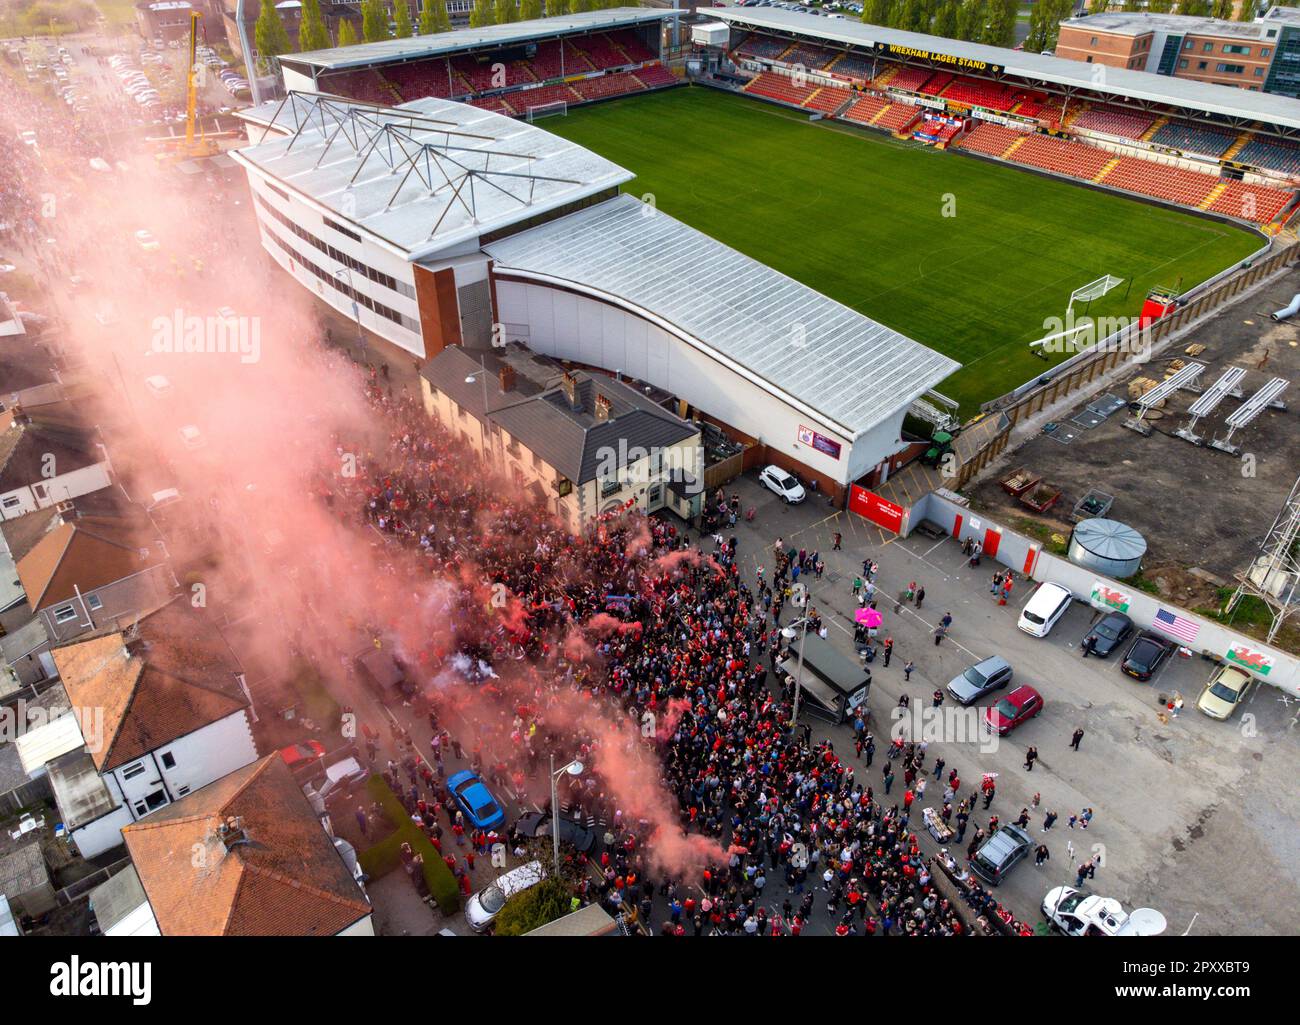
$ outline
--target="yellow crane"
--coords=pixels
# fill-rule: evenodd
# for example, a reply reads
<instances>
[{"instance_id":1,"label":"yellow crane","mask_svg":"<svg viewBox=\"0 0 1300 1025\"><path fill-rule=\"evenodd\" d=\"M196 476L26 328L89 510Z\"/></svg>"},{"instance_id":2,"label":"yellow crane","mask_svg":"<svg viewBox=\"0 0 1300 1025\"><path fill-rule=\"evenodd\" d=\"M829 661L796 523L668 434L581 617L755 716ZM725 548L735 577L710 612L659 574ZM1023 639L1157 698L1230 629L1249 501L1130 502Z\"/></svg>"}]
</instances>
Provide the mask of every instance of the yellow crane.
<instances>
[{"instance_id":1,"label":"yellow crane","mask_svg":"<svg viewBox=\"0 0 1300 1025\"><path fill-rule=\"evenodd\" d=\"M170 152L158 154L159 158L181 160L214 156L220 152L220 147L216 140L206 136L197 115L198 81L203 72L197 57L198 27L201 15L198 11L191 11L188 52L186 133L183 142L178 137Z\"/></svg>"}]
</instances>

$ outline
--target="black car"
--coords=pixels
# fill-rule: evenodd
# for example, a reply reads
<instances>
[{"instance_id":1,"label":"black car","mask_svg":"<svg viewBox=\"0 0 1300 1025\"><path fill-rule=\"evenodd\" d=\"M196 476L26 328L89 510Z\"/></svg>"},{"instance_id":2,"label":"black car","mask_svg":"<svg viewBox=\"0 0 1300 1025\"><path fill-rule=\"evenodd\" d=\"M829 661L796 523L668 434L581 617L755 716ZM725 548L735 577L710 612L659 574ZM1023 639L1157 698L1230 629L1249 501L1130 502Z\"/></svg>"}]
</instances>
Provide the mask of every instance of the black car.
<instances>
[{"instance_id":1,"label":"black car","mask_svg":"<svg viewBox=\"0 0 1300 1025\"><path fill-rule=\"evenodd\" d=\"M972 870L989 885L996 886L1005 878L1006 874L1034 848L1034 842L1026 832L1014 824L1008 824L1000 828L985 840L970 862Z\"/></svg>"},{"instance_id":2,"label":"black car","mask_svg":"<svg viewBox=\"0 0 1300 1025\"><path fill-rule=\"evenodd\" d=\"M595 845L597 839L595 833L580 826L562 814L559 821L560 842L571 846L580 853L589 854ZM519 835L529 838L543 838L550 840L552 833L552 814L544 813L530 813L520 817L513 828Z\"/></svg>"},{"instance_id":3,"label":"black car","mask_svg":"<svg viewBox=\"0 0 1300 1025\"><path fill-rule=\"evenodd\" d=\"M1172 645L1160 637L1145 632L1140 634L1129 649L1121 665L1122 672L1142 681L1148 681L1173 650Z\"/></svg>"},{"instance_id":4,"label":"black car","mask_svg":"<svg viewBox=\"0 0 1300 1025\"><path fill-rule=\"evenodd\" d=\"M1115 650L1120 647L1133 631L1133 622L1128 616L1118 612L1110 612L1091 628L1083 640L1084 645L1090 645L1089 652L1102 658L1106 658Z\"/></svg>"}]
</instances>

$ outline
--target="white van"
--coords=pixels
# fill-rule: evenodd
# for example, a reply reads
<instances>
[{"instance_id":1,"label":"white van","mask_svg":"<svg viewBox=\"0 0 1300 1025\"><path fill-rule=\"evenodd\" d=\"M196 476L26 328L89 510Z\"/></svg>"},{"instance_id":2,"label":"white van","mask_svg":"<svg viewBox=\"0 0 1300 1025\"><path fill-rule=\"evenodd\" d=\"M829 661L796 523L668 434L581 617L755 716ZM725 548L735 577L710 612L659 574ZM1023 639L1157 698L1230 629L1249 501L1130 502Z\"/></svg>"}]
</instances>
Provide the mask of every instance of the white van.
<instances>
[{"instance_id":1,"label":"white van","mask_svg":"<svg viewBox=\"0 0 1300 1025\"><path fill-rule=\"evenodd\" d=\"M1060 585L1045 581L1035 592L1022 610L1018 623L1020 629L1036 637L1045 637L1068 609L1073 599L1072 593Z\"/></svg>"},{"instance_id":2,"label":"white van","mask_svg":"<svg viewBox=\"0 0 1300 1025\"><path fill-rule=\"evenodd\" d=\"M483 931L494 919L509 898L540 883L546 876L545 869L541 861L533 861L508 872L469 898L465 908L465 916L470 926L477 932Z\"/></svg>"}]
</instances>

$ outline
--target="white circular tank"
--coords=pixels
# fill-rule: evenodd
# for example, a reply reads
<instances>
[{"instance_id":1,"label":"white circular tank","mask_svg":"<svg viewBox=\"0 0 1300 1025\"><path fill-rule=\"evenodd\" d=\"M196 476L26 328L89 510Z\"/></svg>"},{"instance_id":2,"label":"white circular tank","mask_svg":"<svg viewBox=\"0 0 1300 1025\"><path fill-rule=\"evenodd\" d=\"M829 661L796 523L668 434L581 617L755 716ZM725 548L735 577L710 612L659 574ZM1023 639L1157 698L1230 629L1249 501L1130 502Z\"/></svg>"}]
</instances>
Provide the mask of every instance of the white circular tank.
<instances>
[{"instance_id":1,"label":"white circular tank","mask_svg":"<svg viewBox=\"0 0 1300 1025\"><path fill-rule=\"evenodd\" d=\"M1140 533L1126 524L1111 519L1091 518L1080 522L1072 532L1067 556L1071 562L1116 579L1127 578L1137 573L1147 548L1145 540Z\"/></svg>"}]
</instances>

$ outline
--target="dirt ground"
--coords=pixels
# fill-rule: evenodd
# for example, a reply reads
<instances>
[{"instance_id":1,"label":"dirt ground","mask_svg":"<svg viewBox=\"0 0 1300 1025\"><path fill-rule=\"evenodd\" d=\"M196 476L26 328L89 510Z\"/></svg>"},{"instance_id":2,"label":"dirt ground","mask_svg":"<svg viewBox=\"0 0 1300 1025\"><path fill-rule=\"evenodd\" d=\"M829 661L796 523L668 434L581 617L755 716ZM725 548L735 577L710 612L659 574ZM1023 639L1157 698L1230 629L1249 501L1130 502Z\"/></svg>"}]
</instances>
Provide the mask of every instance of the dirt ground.
<instances>
[{"instance_id":1,"label":"dirt ground","mask_svg":"<svg viewBox=\"0 0 1300 1025\"><path fill-rule=\"evenodd\" d=\"M1154 431L1146 438L1121 425L1131 414L1123 408L1092 429L1081 429L1068 445L1040 433L1007 457L1004 468L974 486L972 503L1014 528L1051 542L1053 534L1068 539L1074 504L1093 487L1116 498L1108 516L1141 531L1149 545L1142 576L1159 587L1161 593L1188 606L1218 606L1217 587L1234 585L1236 575L1248 565L1300 473L1296 410L1300 407L1300 323L1274 323L1268 316L1300 292L1300 272L1294 272L1227 310L1106 390L1128 401L1128 383L1139 376L1161 380L1172 358L1190 359L1185 348L1196 342L1207 347L1194 359L1207 365L1198 384L1207 388L1230 365L1245 367L1242 398L1227 397L1195 430L1206 439L1225 436L1224 418L1273 376L1293 381L1281 398L1291 408L1267 411L1232 437L1242 453L1237 456L1189 443L1171 433L1188 422L1186 411L1197 395L1181 390L1147 418ZM1022 466L1064 492L1047 514L1036 514L1006 494L997 483L1006 473ZM1089 394L1062 420L1068 422L1097 397Z\"/></svg>"}]
</instances>

